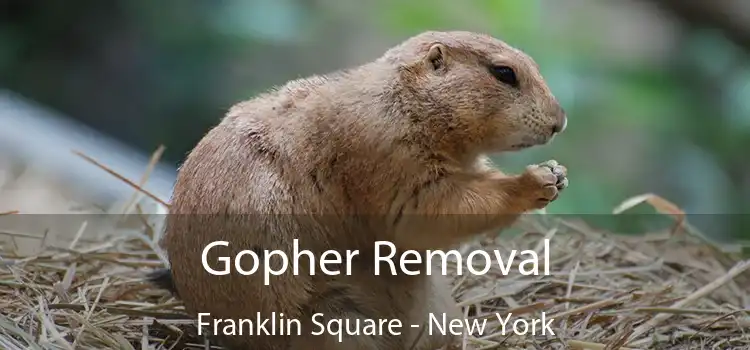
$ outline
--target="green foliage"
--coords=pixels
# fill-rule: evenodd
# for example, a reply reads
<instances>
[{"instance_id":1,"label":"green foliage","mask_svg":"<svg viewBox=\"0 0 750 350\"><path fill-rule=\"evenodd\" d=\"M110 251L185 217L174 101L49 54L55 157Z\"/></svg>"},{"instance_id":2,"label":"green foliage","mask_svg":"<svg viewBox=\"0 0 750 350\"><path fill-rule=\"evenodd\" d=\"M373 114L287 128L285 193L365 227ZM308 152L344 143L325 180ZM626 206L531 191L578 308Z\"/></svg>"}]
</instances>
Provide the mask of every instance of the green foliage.
<instances>
[{"instance_id":1,"label":"green foliage","mask_svg":"<svg viewBox=\"0 0 750 350\"><path fill-rule=\"evenodd\" d=\"M519 0L480 0L475 3L478 11L486 15L492 27L487 29L494 32L503 33L502 36L506 41L524 43L525 50L534 51L529 47L535 44L527 39L531 39L537 32L543 28L539 22L539 11L541 4L539 0L517 1Z\"/></svg>"},{"instance_id":2,"label":"green foliage","mask_svg":"<svg viewBox=\"0 0 750 350\"><path fill-rule=\"evenodd\" d=\"M421 31L425 28L441 28L450 22L450 15L438 6L430 6L433 1L423 0L408 1L386 0L379 3L378 8L378 22L382 25L384 30L400 35L404 33L415 33Z\"/></svg>"}]
</instances>

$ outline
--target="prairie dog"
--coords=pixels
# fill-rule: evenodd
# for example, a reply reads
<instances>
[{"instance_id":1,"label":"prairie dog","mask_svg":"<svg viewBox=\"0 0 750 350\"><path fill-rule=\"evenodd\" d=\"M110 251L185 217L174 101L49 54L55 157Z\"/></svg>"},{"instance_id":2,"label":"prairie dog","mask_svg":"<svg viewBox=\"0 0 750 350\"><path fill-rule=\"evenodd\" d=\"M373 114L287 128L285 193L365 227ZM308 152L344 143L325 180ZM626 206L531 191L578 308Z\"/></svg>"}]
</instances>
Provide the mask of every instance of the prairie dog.
<instances>
[{"instance_id":1,"label":"prairie dog","mask_svg":"<svg viewBox=\"0 0 750 350\"><path fill-rule=\"evenodd\" d=\"M566 128L567 116L548 87L535 62L528 55L491 36L469 32L422 32L389 50L375 60L355 68L296 80L232 107L220 123L207 133L180 167L162 244L172 267L152 275L152 280L177 294L190 314L207 313L217 319L271 318L272 312L304 322L303 336L255 335L234 336L216 335L230 349L289 350L315 349L324 350L429 350L456 345L455 336L423 335L409 324L425 324L429 313L460 317L445 276L374 275L371 254L375 241L390 241L401 251L451 248L478 235L510 226L523 212L545 207L568 185L566 169L553 161L528 167L521 175L506 175L489 165L487 155L546 144ZM325 250L358 250L363 253L354 261L352 275L328 276L319 272L293 275L291 268L265 285L262 274L214 276L205 271L201 261L202 250L212 241L227 240L230 246L214 249L207 259L214 264L219 256L235 256L240 250L282 250L290 257L294 238L317 257ZM330 335L310 336L309 320L314 313L323 313L327 319L400 319L404 325L401 335L351 336L340 342ZM268 264L278 268L278 260Z\"/></svg>"}]
</instances>

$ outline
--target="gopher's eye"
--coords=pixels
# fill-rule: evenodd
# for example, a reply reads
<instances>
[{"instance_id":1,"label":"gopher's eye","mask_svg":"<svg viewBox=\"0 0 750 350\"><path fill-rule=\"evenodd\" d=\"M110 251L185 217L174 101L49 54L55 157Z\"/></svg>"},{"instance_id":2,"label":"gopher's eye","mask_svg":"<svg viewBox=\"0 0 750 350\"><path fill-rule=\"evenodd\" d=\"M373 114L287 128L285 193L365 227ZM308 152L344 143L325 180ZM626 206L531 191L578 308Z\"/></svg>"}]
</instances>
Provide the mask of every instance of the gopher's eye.
<instances>
[{"instance_id":1,"label":"gopher's eye","mask_svg":"<svg viewBox=\"0 0 750 350\"><path fill-rule=\"evenodd\" d=\"M513 69L507 66L490 66L490 71L496 79L504 83L514 87L518 87L518 81L515 73Z\"/></svg>"}]
</instances>

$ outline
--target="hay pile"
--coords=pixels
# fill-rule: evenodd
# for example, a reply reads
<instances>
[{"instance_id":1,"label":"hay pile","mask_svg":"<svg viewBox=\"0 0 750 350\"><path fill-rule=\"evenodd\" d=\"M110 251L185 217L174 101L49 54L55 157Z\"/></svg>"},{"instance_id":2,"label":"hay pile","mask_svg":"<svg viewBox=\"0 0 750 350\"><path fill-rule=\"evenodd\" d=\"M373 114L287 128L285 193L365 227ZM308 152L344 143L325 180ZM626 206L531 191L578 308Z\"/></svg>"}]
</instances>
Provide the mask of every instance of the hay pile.
<instances>
[{"instance_id":1,"label":"hay pile","mask_svg":"<svg viewBox=\"0 0 750 350\"><path fill-rule=\"evenodd\" d=\"M533 220L523 235L503 239L502 245L495 241L478 242L464 249L497 249L504 255L511 249L541 249L544 237L551 241L550 275L535 277L513 274L503 277L497 269L484 276L465 275L455 279L454 294L471 319L488 319L486 333L466 337L467 349L613 349L628 343L623 349L750 349L750 279L746 271L750 263L730 257L688 234L656 234L635 238L606 235L575 221ZM42 255L23 257L3 252L0 273L0 349L208 349L207 343L197 335L191 321L182 315L180 304L165 292L143 282L143 274L163 264L152 248L153 235L149 233L140 236L117 236L97 244L78 244L71 249L50 249ZM547 319L552 318L555 335L502 335L494 313L510 313L521 318L538 317L545 311Z\"/></svg>"}]
</instances>

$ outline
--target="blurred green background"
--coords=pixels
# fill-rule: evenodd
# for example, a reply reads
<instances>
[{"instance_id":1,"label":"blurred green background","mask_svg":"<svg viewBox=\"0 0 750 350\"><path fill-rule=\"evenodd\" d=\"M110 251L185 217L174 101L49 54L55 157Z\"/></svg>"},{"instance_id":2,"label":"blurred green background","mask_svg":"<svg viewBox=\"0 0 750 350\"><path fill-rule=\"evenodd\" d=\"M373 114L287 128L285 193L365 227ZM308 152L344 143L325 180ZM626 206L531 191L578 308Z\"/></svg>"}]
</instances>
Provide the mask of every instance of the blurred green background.
<instances>
[{"instance_id":1,"label":"blurred green background","mask_svg":"<svg viewBox=\"0 0 750 350\"><path fill-rule=\"evenodd\" d=\"M750 237L750 202L750 1L608 0L418 0L404 1L264 0L64 1L1 0L0 5L0 86L72 117L148 153L163 143L167 148L164 159L176 166L212 124L216 124L228 107L270 87L298 77L355 65L374 59L388 47L423 30L459 29L487 32L531 54L538 61L549 84L569 114L569 127L553 144L499 159L499 164L517 172L526 164L553 158L568 166L572 185L548 211L563 214L606 214L628 197L651 191L668 199L696 217L710 235L721 238Z\"/></svg>"}]
</instances>

